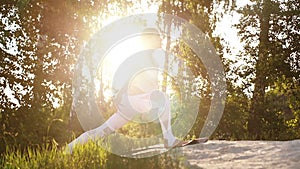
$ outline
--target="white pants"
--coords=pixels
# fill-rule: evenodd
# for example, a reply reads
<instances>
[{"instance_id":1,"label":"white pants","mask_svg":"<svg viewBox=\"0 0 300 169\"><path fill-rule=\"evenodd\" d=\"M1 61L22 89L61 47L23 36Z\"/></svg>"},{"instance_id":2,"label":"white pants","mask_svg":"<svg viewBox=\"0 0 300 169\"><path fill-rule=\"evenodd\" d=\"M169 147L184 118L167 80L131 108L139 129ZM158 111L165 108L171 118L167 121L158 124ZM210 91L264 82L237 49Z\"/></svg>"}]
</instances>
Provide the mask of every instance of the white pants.
<instances>
[{"instance_id":1,"label":"white pants","mask_svg":"<svg viewBox=\"0 0 300 169\"><path fill-rule=\"evenodd\" d=\"M154 108L160 108L161 112L155 116L160 120L161 128L163 133L163 137L167 140L168 145L172 145L176 139L175 138L172 132L171 125L171 120L170 103L168 97L164 94L156 90L143 94L129 96L123 95L123 97L128 97L128 99L125 98L125 101L121 101L120 105L118 105L118 111L111 116L107 121L100 126L94 129L85 132L79 136L79 137L68 144L71 152L74 146L74 145L78 143L82 144L86 143L89 139L96 140L97 138L105 136L110 134L123 126L127 123L131 121L135 116L149 111ZM162 94L165 100L162 102L156 101L162 98Z\"/></svg>"}]
</instances>

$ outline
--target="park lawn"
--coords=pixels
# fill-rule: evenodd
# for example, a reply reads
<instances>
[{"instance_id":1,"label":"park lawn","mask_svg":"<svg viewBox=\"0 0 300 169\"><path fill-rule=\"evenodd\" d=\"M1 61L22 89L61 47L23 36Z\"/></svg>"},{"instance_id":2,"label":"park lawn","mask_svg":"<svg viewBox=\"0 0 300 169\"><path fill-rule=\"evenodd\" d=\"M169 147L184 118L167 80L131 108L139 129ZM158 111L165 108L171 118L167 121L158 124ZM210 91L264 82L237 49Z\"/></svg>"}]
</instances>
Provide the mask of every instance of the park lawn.
<instances>
[{"instance_id":1,"label":"park lawn","mask_svg":"<svg viewBox=\"0 0 300 169\"><path fill-rule=\"evenodd\" d=\"M28 148L22 152L18 149L12 148L7 148L6 153L1 155L0 168L7 169L36 169L40 168L47 169L61 168L82 169L94 169L109 168L113 169L118 168L136 168L140 169L147 168L147 169L168 168L186 168L183 163L184 159L177 159L171 158L170 154L166 153L160 155L147 158L138 159L130 158L123 158L108 152L96 144L96 143L90 142L83 146L77 146L74 150L72 154L68 153L64 150L60 150L55 147L47 146L40 148Z\"/></svg>"}]
</instances>

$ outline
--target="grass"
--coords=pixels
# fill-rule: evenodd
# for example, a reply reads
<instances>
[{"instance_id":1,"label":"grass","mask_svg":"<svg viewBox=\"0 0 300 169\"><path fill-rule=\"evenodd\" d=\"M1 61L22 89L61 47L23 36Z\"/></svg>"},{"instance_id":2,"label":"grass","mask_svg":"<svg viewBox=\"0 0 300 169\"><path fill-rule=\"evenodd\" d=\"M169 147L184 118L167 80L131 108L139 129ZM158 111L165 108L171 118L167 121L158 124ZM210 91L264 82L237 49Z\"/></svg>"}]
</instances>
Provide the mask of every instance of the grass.
<instances>
[{"instance_id":1,"label":"grass","mask_svg":"<svg viewBox=\"0 0 300 169\"><path fill-rule=\"evenodd\" d=\"M36 149L28 148L22 152L18 149L12 148L7 148L6 154L1 155L0 168L7 169L36 169L40 168L47 169L61 168L80 169L94 169L109 168L113 169L122 168L135 169L133 168L141 169L146 168L152 169L163 168L167 169L186 168L184 165L184 159L174 159L174 157L171 157L172 153L167 153L152 157L148 158L137 159L131 158L123 158L116 155L110 153L106 151L93 142L89 142L89 143L83 146L77 146L74 150L72 154L66 153L65 151L59 150L56 147L52 148L48 146Z\"/></svg>"}]
</instances>

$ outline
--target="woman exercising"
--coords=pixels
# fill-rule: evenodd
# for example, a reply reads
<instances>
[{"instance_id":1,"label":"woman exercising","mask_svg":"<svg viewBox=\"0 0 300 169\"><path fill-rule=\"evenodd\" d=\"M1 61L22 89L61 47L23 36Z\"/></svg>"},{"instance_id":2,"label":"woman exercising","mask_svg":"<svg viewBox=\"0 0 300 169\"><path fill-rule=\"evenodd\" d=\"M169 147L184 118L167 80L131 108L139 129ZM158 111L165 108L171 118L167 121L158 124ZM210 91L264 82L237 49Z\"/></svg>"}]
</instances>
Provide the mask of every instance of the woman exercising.
<instances>
[{"instance_id":1,"label":"woman exercising","mask_svg":"<svg viewBox=\"0 0 300 169\"><path fill-rule=\"evenodd\" d=\"M67 145L71 153L75 144L85 144L89 139L94 140L109 135L134 119L138 115L143 116L144 113L149 113L157 119L158 117L161 127L164 140L164 147L169 148L177 145L183 144L183 141L177 140L173 134L171 126L171 115L169 97L164 93L159 90L158 69L154 69L158 67L158 65L164 65L163 61L161 61L164 56L160 55L155 55L155 50L161 49L161 39L158 31L154 28L146 28L141 35L141 43L148 51L139 53L143 56L134 57L134 62L141 67L146 65L150 65L154 68L152 69L141 69L137 74L135 66L125 66L126 72L120 69L119 76L122 77L130 75L131 77L135 71L135 74L130 82L128 81L120 87L119 87L117 96L115 100L115 104L117 108L117 112L112 115L109 119L100 126L94 129L85 132Z\"/></svg>"}]
</instances>

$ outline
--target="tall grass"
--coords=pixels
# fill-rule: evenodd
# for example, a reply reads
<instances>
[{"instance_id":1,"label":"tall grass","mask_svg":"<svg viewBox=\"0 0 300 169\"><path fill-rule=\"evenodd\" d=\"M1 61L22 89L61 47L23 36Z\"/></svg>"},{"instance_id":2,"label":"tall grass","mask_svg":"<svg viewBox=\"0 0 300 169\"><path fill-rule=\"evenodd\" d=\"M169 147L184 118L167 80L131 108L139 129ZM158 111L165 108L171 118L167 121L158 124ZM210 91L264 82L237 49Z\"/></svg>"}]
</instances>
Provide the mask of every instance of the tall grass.
<instances>
[{"instance_id":1,"label":"tall grass","mask_svg":"<svg viewBox=\"0 0 300 169\"><path fill-rule=\"evenodd\" d=\"M184 159L174 159L174 157L171 157L172 153L167 153L152 157L148 158L138 159L120 157L116 155L110 153L106 151L93 142L89 142L89 143L83 146L77 146L74 150L72 154L70 154L63 150L58 150L56 147L52 148L49 146L37 149L28 148L24 151L20 151L19 149L12 148L8 148L5 154L2 155L0 163L0 168L9 169L35 169L39 168L48 169L60 168L81 169L97 169L108 168L115 169L124 168L133 169L135 168L140 169L147 168L151 169L164 168L168 169L185 168Z\"/></svg>"}]
</instances>

